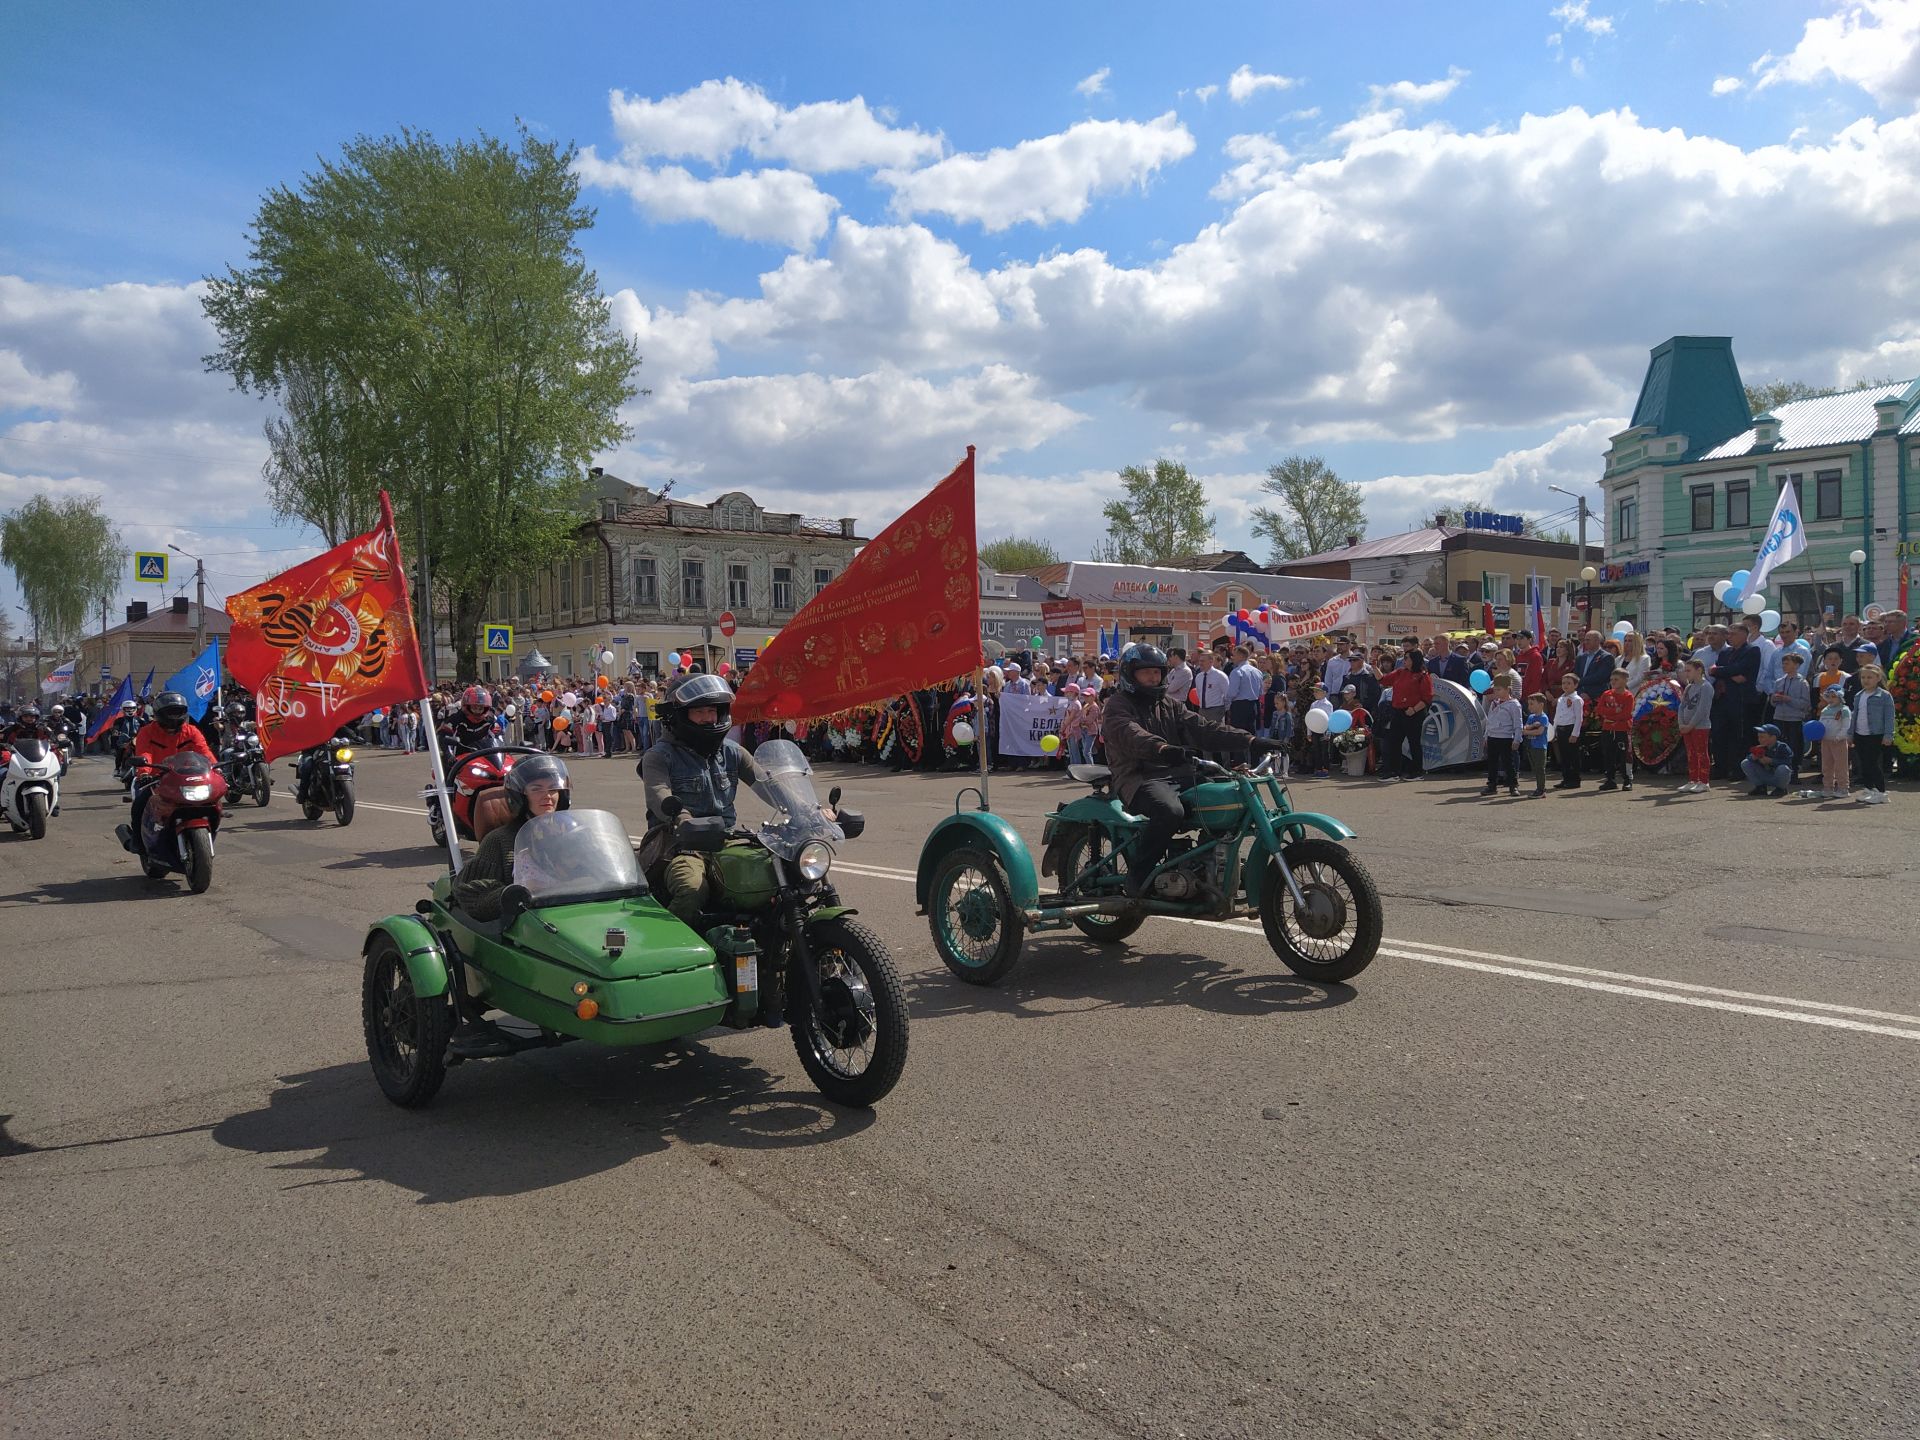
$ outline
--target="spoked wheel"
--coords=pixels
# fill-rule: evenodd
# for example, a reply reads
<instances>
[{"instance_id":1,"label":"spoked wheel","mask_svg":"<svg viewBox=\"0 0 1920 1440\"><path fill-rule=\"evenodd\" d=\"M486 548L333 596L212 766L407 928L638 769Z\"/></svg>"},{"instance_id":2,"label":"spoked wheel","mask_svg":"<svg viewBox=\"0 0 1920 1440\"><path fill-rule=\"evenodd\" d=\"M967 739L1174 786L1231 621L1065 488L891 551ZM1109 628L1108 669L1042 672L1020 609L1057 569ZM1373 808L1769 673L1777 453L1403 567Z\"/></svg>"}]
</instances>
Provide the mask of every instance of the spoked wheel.
<instances>
[{"instance_id":1,"label":"spoked wheel","mask_svg":"<svg viewBox=\"0 0 1920 1440\"><path fill-rule=\"evenodd\" d=\"M937 951L951 972L967 983L985 985L997 983L1018 960L1023 942L1024 921L1012 902L1010 886L996 858L986 849L963 845L942 859L932 880L927 905L931 932Z\"/></svg>"},{"instance_id":2,"label":"spoked wheel","mask_svg":"<svg viewBox=\"0 0 1920 1440\"><path fill-rule=\"evenodd\" d=\"M203 829L188 830L185 837L187 849L185 871L191 892L195 894L203 893L209 888L213 875L213 849L210 831Z\"/></svg>"},{"instance_id":3,"label":"spoked wheel","mask_svg":"<svg viewBox=\"0 0 1920 1440\"><path fill-rule=\"evenodd\" d=\"M1084 871L1101 866L1112 852L1110 835L1096 827L1087 827L1068 841L1061 855L1059 870L1061 888L1064 893ZM1090 938L1103 943L1116 943L1125 939L1141 927L1147 917L1144 913L1101 912L1093 914L1073 917L1073 924ZM1124 874L1124 868L1108 867L1102 874Z\"/></svg>"},{"instance_id":4,"label":"spoked wheel","mask_svg":"<svg viewBox=\"0 0 1920 1440\"><path fill-rule=\"evenodd\" d=\"M1262 925L1276 955L1296 974L1319 982L1343 982L1365 969L1376 955L1382 932L1382 910L1377 888L1367 868L1340 844L1318 837L1291 843L1282 851L1306 902L1296 906L1277 863L1269 862L1263 876L1260 900Z\"/></svg>"},{"instance_id":5,"label":"spoked wheel","mask_svg":"<svg viewBox=\"0 0 1920 1440\"><path fill-rule=\"evenodd\" d=\"M363 980L363 1022L370 1063L382 1092L397 1105L409 1108L421 1106L431 1100L444 1081L448 1043L452 1028L452 1012L445 997L421 998L415 993L403 955L391 936L380 934L368 949Z\"/></svg>"},{"instance_id":6,"label":"spoked wheel","mask_svg":"<svg viewBox=\"0 0 1920 1440\"><path fill-rule=\"evenodd\" d=\"M353 784L348 780L336 784L334 807L334 813L338 824L343 827L350 825L353 819L355 810L355 796Z\"/></svg>"},{"instance_id":7,"label":"spoked wheel","mask_svg":"<svg viewBox=\"0 0 1920 1440\"><path fill-rule=\"evenodd\" d=\"M885 944L868 927L841 917L808 928L808 945L820 978L824 1015L805 1007L792 1026L796 1050L805 1070L823 1095L839 1104L867 1108L892 1090L903 1072L908 1047L908 1014L898 978Z\"/></svg>"}]
</instances>

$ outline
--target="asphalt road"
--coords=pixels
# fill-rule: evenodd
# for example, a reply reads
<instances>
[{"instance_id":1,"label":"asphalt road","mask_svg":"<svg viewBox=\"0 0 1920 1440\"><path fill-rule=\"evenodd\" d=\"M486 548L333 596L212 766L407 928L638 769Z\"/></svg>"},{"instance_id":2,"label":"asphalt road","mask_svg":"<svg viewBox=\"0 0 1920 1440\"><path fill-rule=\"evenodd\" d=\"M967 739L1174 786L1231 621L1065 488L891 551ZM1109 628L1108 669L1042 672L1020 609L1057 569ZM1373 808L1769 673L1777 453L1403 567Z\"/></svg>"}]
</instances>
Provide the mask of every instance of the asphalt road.
<instances>
[{"instance_id":1,"label":"asphalt road","mask_svg":"<svg viewBox=\"0 0 1920 1440\"><path fill-rule=\"evenodd\" d=\"M285 797L231 814L209 894L143 879L109 834L124 812L99 760L81 762L47 841L0 839L0 1431L13 1436L1379 1436L1905 1436L1920 1432L1920 795L1876 809L1636 792L1480 802L1475 780L1305 782L1295 799L1348 819L1387 899L1385 948L1350 989L1291 979L1253 927L1154 922L1112 952L1077 936L1036 938L1002 988L963 987L938 964L905 877L958 781L850 768L835 776L871 820L838 869L843 893L890 944L911 988L912 1048L902 1085L871 1114L820 1102L782 1034L729 1033L637 1055L573 1047L458 1067L426 1111L390 1107L367 1071L358 1011L359 947L368 920L410 906L436 865L418 800L424 761L379 754L361 764L361 812L350 829L300 820ZM640 818L630 763L577 763L576 801ZM993 799L1033 842L1065 779L996 778Z\"/></svg>"}]
</instances>

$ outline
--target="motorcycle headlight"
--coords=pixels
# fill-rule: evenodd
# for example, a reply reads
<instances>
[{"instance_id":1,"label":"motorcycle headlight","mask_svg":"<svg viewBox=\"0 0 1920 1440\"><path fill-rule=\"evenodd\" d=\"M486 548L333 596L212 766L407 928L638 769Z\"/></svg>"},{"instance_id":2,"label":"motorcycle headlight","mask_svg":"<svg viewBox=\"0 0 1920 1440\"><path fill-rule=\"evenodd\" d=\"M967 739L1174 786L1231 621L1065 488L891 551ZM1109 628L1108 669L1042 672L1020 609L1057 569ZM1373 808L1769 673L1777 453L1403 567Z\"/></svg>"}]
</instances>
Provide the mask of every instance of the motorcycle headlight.
<instances>
[{"instance_id":1,"label":"motorcycle headlight","mask_svg":"<svg viewBox=\"0 0 1920 1440\"><path fill-rule=\"evenodd\" d=\"M350 762L353 758L354 753L352 749L343 747L335 751L335 760L342 762Z\"/></svg>"},{"instance_id":2,"label":"motorcycle headlight","mask_svg":"<svg viewBox=\"0 0 1920 1440\"><path fill-rule=\"evenodd\" d=\"M806 843L800 850L796 860L796 866L801 876L808 881L817 881L827 874L833 858L833 852L830 846L818 840Z\"/></svg>"},{"instance_id":3,"label":"motorcycle headlight","mask_svg":"<svg viewBox=\"0 0 1920 1440\"><path fill-rule=\"evenodd\" d=\"M204 802L211 799L212 789L210 784L204 783L182 785L180 792L182 800L189 802Z\"/></svg>"}]
</instances>

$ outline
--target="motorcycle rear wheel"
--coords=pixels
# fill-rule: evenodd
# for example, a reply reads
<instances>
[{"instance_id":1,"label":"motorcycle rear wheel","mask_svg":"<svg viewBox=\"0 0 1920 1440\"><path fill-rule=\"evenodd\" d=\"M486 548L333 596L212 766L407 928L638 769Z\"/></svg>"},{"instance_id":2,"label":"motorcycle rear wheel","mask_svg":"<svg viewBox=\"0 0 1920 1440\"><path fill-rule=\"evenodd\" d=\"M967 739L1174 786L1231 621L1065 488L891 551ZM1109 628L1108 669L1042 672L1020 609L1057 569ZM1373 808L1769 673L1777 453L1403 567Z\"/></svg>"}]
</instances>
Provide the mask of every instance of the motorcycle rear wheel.
<instances>
[{"instance_id":1,"label":"motorcycle rear wheel","mask_svg":"<svg viewBox=\"0 0 1920 1440\"><path fill-rule=\"evenodd\" d=\"M342 828L351 824L355 813L355 795L352 781L337 782L335 791L334 812L337 822Z\"/></svg>"},{"instance_id":2,"label":"motorcycle rear wheel","mask_svg":"<svg viewBox=\"0 0 1920 1440\"><path fill-rule=\"evenodd\" d=\"M1322 838L1306 838L1287 845L1282 853L1309 905L1304 913L1295 906L1278 865L1269 861L1261 880L1260 907L1262 924L1271 947L1287 967L1304 978L1325 983L1342 983L1364 970L1375 957L1382 935L1382 908L1376 884L1366 866L1337 842Z\"/></svg>"},{"instance_id":3,"label":"motorcycle rear wheel","mask_svg":"<svg viewBox=\"0 0 1920 1440\"><path fill-rule=\"evenodd\" d=\"M814 1013L803 997L791 1027L796 1051L804 1069L821 1093L833 1102L855 1108L868 1108L894 1089L904 1068L908 1045L908 1012L898 976L885 944L868 927L843 916L808 927L807 943L820 977L826 1016Z\"/></svg>"},{"instance_id":4,"label":"motorcycle rear wheel","mask_svg":"<svg viewBox=\"0 0 1920 1440\"><path fill-rule=\"evenodd\" d=\"M390 1101L405 1108L416 1108L430 1102L445 1078L447 1049L453 1026L451 1007L444 996L423 998L415 994L403 954L392 938L382 932L368 948L363 976L363 1023L370 1064L380 1088Z\"/></svg>"},{"instance_id":5,"label":"motorcycle rear wheel","mask_svg":"<svg viewBox=\"0 0 1920 1440\"><path fill-rule=\"evenodd\" d=\"M1060 885L1064 893L1081 871L1105 860L1112 848L1107 833L1090 826L1069 840L1062 853L1059 869ZM1073 917L1073 924L1090 938L1102 943L1119 943L1137 931L1147 918L1145 912L1131 913L1101 913Z\"/></svg>"},{"instance_id":6,"label":"motorcycle rear wheel","mask_svg":"<svg viewBox=\"0 0 1920 1440\"><path fill-rule=\"evenodd\" d=\"M190 890L194 894L204 893L210 886L213 874L213 852L210 832L203 829L195 829L187 832L186 841L188 852L185 870Z\"/></svg>"},{"instance_id":7,"label":"motorcycle rear wheel","mask_svg":"<svg viewBox=\"0 0 1920 1440\"><path fill-rule=\"evenodd\" d=\"M48 802L46 795L38 791L33 791L22 797L21 801L31 838L37 840L44 838L47 830Z\"/></svg>"}]
</instances>

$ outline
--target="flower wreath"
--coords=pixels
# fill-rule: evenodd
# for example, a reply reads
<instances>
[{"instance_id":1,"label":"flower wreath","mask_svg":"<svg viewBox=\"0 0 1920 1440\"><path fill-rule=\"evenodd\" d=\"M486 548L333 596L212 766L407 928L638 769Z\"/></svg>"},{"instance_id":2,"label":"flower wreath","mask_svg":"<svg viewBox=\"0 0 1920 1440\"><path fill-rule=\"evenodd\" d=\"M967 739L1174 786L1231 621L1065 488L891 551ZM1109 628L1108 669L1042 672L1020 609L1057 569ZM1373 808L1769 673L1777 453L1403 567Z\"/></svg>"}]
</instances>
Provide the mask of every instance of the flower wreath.
<instances>
[{"instance_id":1,"label":"flower wreath","mask_svg":"<svg viewBox=\"0 0 1920 1440\"><path fill-rule=\"evenodd\" d=\"M1895 662L1887 682L1895 707L1894 746L1902 755L1920 756L1920 644L1911 645Z\"/></svg>"},{"instance_id":2,"label":"flower wreath","mask_svg":"<svg viewBox=\"0 0 1920 1440\"><path fill-rule=\"evenodd\" d=\"M1637 691L1631 726L1631 743L1633 756L1641 765L1652 768L1666 762L1680 742L1679 713L1682 694L1677 684L1668 677L1655 675L1648 678Z\"/></svg>"}]
</instances>

